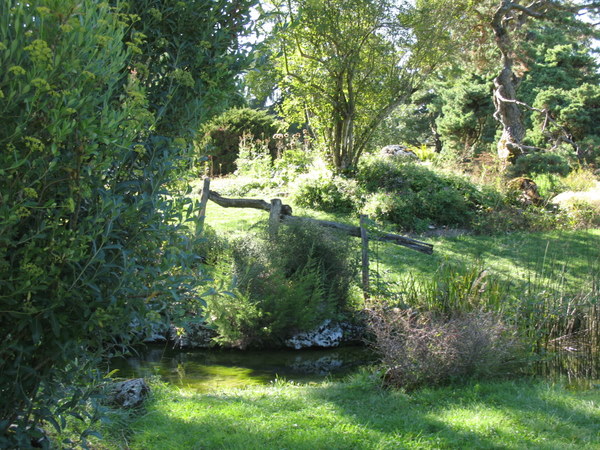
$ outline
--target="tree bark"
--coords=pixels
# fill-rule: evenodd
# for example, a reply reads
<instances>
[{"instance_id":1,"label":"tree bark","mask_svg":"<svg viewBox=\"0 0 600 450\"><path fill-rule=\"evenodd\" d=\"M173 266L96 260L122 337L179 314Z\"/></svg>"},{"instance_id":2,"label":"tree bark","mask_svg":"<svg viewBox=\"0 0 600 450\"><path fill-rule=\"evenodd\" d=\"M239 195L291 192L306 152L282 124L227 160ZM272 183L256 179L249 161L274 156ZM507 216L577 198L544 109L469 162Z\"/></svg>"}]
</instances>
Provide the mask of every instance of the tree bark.
<instances>
[{"instance_id":1,"label":"tree bark","mask_svg":"<svg viewBox=\"0 0 600 450\"><path fill-rule=\"evenodd\" d=\"M520 80L513 72L514 61L512 55L513 51L511 39L505 24L508 15L515 7L514 3L504 0L496 11L491 24L494 32L496 43L502 55L502 68L499 74L494 80L494 88L493 99L495 110L494 117L501 123L503 130L502 135L497 145L498 157L513 162L523 153L522 142L525 136L525 130L522 120L522 114L516 102L516 90Z\"/></svg>"}]
</instances>

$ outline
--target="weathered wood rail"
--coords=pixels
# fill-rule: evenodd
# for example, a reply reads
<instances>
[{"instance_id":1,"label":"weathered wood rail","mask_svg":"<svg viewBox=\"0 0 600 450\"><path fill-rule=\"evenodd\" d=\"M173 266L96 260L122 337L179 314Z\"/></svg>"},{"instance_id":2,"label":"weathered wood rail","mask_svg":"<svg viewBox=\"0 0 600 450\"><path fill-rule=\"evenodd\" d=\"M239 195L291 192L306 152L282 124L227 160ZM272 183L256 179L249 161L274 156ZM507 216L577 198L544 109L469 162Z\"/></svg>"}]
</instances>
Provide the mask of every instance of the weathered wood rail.
<instances>
[{"instance_id":1,"label":"weathered wood rail","mask_svg":"<svg viewBox=\"0 0 600 450\"><path fill-rule=\"evenodd\" d=\"M289 205L284 204L278 199L273 199L270 204L264 200L260 199L225 198L215 191L209 191L207 199L223 207L250 208L262 210L271 213L274 204L279 204L280 214L271 214L271 222L279 220L285 222L300 221L338 230L351 236L361 238L361 227L354 226L341 223L310 218L293 216L292 209ZM388 242L409 248L413 250L428 254L432 254L433 250L433 245L396 234L383 232L379 232L375 234L370 234L369 239ZM201 205L201 211L204 215L205 208L205 204L203 208ZM205 189L207 184L205 181Z\"/></svg>"},{"instance_id":2,"label":"weathered wood rail","mask_svg":"<svg viewBox=\"0 0 600 450\"><path fill-rule=\"evenodd\" d=\"M433 254L433 245L393 233L377 232L369 234L367 230L367 217L361 214L359 227L341 223L310 218L293 216L291 207L282 203L281 199L272 199L270 203L260 199L225 198L215 191L210 191L210 178L206 178L203 185L196 226L196 235L200 234L203 229L207 203L209 199L222 207L229 208L250 208L262 210L269 212L269 232L273 238L276 237L280 222L298 222L314 224L320 226L334 229L352 236L361 238L362 244L362 279L364 298L368 299L370 294L369 277L369 260L368 247L369 239L388 242L427 254Z\"/></svg>"}]
</instances>

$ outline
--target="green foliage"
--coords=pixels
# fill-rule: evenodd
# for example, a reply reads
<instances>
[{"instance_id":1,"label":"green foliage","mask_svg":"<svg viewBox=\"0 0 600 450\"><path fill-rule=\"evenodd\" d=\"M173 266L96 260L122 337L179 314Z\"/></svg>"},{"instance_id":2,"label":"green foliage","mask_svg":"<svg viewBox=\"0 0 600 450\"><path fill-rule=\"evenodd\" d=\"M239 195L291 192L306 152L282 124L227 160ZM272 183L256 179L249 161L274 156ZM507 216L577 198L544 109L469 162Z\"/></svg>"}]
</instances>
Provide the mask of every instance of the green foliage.
<instances>
[{"instance_id":1,"label":"green foliage","mask_svg":"<svg viewBox=\"0 0 600 450\"><path fill-rule=\"evenodd\" d=\"M573 170L565 177L561 179L561 183L564 187L565 190L576 191L586 191L596 186L597 181L597 177L591 168L586 168L579 166Z\"/></svg>"},{"instance_id":2,"label":"green foliage","mask_svg":"<svg viewBox=\"0 0 600 450\"><path fill-rule=\"evenodd\" d=\"M197 311L202 304L198 290L204 281L194 258L184 250L193 246L182 222L193 206L185 191L177 191L188 156L185 144L150 134L158 111L151 108L139 78L131 71L133 46L124 45L127 29L120 11L92 0L70 1L35 0L30 2L10 1L0 3L0 148L0 300L2 308L0 331L5 338L0 345L0 447L29 447L29 435L42 420L60 429L65 424L64 417L89 401L91 391L78 388L81 378L94 377L94 364L101 357L119 351L161 315L180 317L186 311Z\"/></svg>"},{"instance_id":3,"label":"green foliage","mask_svg":"<svg viewBox=\"0 0 600 450\"><path fill-rule=\"evenodd\" d=\"M269 146L269 140L253 140L252 135L244 135L240 138L239 147L239 153L235 163L237 169L235 173L238 176L251 178L257 181L262 180L270 180L273 173L273 162Z\"/></svg>"},{"instance_id":4,"label":"green foliage","mask_svg":"<svg viewBox=\"0 0 600 450\"><path fill-rule=\"evenodd\" d=\"M275 55L275 70L279 87L283 94L282 107L292 120L302 124L307 121L318 140L327 149L331 164L338 170L355 166L362 154L368 147L374 130L390 112L407 99L415 85L420 82L422 72L426 72L441 57L437 40L414 39L415 34L437 36L445 32L443 21L437 21L435 27L425 8L419 10L413 5L383 1L363 0L318 2L303 0L290 2L274 1L275 13L267 16L275 21L270 55Z\"/></svg>"},{"instance_id":5,"label":"green foliage","mask_svg":"<svg viewBox=\"0 0 600 450\"><path fill-rule=\"evenodd\" d=\"M536 96L533 106L540 110L546 110L550 112L554 120L543 126L547 121L545 114L535 113L532 118L534 129L531 134L531 140L537 145L545 145L548 141L553 142L566 133L580 148L577 156L593 161L598 155L597 146L600 141L596 125L600 119L600 87L596 84L583 84L572 89L550 88L543 90Z\"/></svg>"},{"instance_id":6,"label":"green foliage","mask_svg":"<svg viewBox=\"0 0 600 450\"><path fill-rule=\"evenodd\" d=\"M281 225L276 239L271 239L266 236L247 236L232 242L232 260L230 266L225 266L217 277L225 280L230 277L234 288L231 293L213 297L208 301L207 312L219 335L218 340L229 346L242 348L259 345L280 345L284 339L299 331L309 330L327 318L334 318L347 312L349 286L354 276L354 267L350 258L351 246L339 237L306 224Z\"/></svg>"},{"instance_id":7,"label":"green foliage","mask_svg":"<svg viewBox=\"0 0 600 450\"><path fill-rule=\"evenodd\" d=\"M0 41L11 45L0 52L3 68L1 109L2 175L0 179L1 207L0 250L2 306L0 325L4 339L1 346L2 402L0 434L6 436L8 426L17 421L24 431L29 421L52 418L61 408L52 398L59 380L71 381L76 377L68 373L86 347L92 354L106 345L108 339L121 335L133 317L145 315L143 302L127 301L126 295L132 280L121 278L122 273L135 268L136 258L125 258L123 228L119 222L124 215L138 216L136 209L146 204L131 197L136 187L127 188L121 185L127 170L127 159L135 153L127 148L133 143L132 131L122 125L139 110L137 103L123 109L118 101L120 95L136 96L137 86L128 80L125 70L129 56L122 46L123 28L111 10L88 1L81 4L67 2L52 10L45 7L46 1L26 4L14 1L0 5ZM76 396L67 400L66 410L77 405L79 400ZM41 406L34 410L29 403L36 396ZM141 231L131 222L132 232ZM121 190L113 196L112 188Z\"/></svg>"},{"instance_id":8,"label":"green foliage","mask_svg":"<svg viewBox=\"0 0 600 450\"><path fill-rule=\"evenodd\" d=\"M162 0L130 0L124 5L130 25L126 43L133 51L133 57L130 65L132 74L146 90L149 110L158 118L152 130L161 135L190 139L196 136L199 125L228 107L241 105L242 99L237 93L236 77L249 63L246 49L240 45L238 37L250 31L250 8L255 4L255 0L224 1Z\"/></svg>"},{"instance_id":9,"label":"green foliage","mask_svg":"<svg viewBox=\"0 0 600 450\"><path fill-rule=\"evenodd\" d=\"M436 120L437 130L447 150L455 151L464 156L471 156L480 152L493 141L496 127L492 115L494 110L491 93L493 83L477 75L469 74L457 79L453 79L444 84L444 88L437 87L442 104L440 114Z\"/></svg>"},{"instance_id":10,"label":"green foliage","mask_svg":"<svg viewBox=\"0 0 600 450\"><path fill-rule=\"evenodd\" d=\"M540 152L527 154L517 159L509 169L510 176L516 177L525 175L528 176L532 176L535 174L555 174L565 176L571 171L571 168L568 160L564 157L557 154L549 153L541 153Z\"/></svg>"},{"instance_id":11,"label":"green foliage","mask_svg":"<svg viewBox=\"0 0 600 450\"><path fill-rule=\"evenodd\" d=\"M276 141L272 138L276 134L284 131L285 125L267 112L245 108L233 108L205 123L200 130L200 138L197 145L200 149L201 154L208 156L212 167L212 172L216 174L232 173L235 169L235 162L239 155L240 141L244 135L250 135L268 146L271 158L277 155Z\"/></svg>"},{"instance_id":12,"label":"green foliage","mask_svg":"<svg viewBox=\"0 0 600 450\"><path fill-rule=\"evenodd\" d=\"M292 197L294 204L305 207L319 209L330 212L350 212L354 210L359 199L357 183L353 180L340 176L336 176L327 171L320 172L316 171L302 176L296 180L292 193Z\"/></svg>"},{"instance_id":13,"label":"green foliage","mask_svg":"<svg viewBox=\"0 0 600 450\"><path fill-rule=\"evenodd\" d=\"M361 162L356 176L359 187L367 193L364 211L374 219L388 221L403 229L411 230L423 229L427 224L469 226L480 208L494 207L502 198L495 192L480 189L464 178L458 176L439 173L422 165L398 162L392 159L370 158Z\"/></svg>"}]
</instances>

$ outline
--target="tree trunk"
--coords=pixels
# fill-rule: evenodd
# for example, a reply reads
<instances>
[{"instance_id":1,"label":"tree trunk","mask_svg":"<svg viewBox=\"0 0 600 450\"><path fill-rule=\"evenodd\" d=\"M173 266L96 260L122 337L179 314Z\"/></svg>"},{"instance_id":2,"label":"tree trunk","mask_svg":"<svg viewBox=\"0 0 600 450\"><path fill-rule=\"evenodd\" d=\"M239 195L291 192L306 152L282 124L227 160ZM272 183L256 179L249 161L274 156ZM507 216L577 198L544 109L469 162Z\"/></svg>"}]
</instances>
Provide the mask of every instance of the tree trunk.
<instances>
[{"instance_id":1,"label":"tree trunk","mask_svg":"<svg viewBox=\"0 0 600 450\"><path fill-rule=\"evenodd\" d=\"M505 25L507 17L517 5L509 1L503 0L494 15L491 25L493 29L496 43L502 55L502 69L499 74L494 80L494 89L493 100L495 108L494 118L502 124L503 132L497 146L498 156L502 159L512 162L523 153L522 143L525 136L525 130L522 120L522 115L517 102L516 90L520 80L513 71L513 51L511 39Z\"/></svg>"},{"instance_id":2,"label":"tree trunk","mask_svg":"<svg viewBox=\"0 0 600 450\"><path fill-rule=\"evenodd\" d=\"M501 124L503 129L501 137L497 145L498 156L502 159L512 162L518 158L523 152L522 145L525 134L525 129L522 119L522 114L516 102L516 88L518 81L512 70L511 65L505 66L494 80L494 98L495 112L494 116Z\"/></svg>"},{"instance_id":3,"label":"tree trunk","mask_svg":"<svg viewBox=\"0 0 600 450\"><path fill-rule=\"evenodd\" d=\"M332 141L330 144L333 150L333 161L336 169L343 170L351 166L354 159L354 119L344 114L344 116L338 116L337 120L335 120L332 136Z\"/></svg>"}]
</instances>

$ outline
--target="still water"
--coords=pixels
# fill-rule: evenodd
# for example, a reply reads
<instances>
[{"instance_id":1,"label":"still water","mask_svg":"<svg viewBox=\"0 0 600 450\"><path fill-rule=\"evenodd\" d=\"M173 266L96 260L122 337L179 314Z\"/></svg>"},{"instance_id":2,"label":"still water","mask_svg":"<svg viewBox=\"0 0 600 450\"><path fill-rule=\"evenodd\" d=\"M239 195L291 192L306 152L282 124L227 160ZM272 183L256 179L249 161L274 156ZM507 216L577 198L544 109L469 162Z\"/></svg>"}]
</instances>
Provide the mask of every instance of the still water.
<instances>
[{"instance_id":1,"label":"still water","mask_svg":"<svg viewBox=\"0 0 600 450\"><path fill-rule=\"evenodd\" d=\"M302 383L324 380L326 378L340 378L356 370L361 366L376 362L376 357L370 349L363 347L346 347L333 349L305 350L271 350L249 351L219 350L188 350L174 349L169 345L153 346L138 350L132 357L112 360L110 370L117 369L116 377L146 377L155 375L168 382L183 387L206 391L218 388L241 387L249 385L266 384L278 379Z\"/></svg>"}]
</instances>

